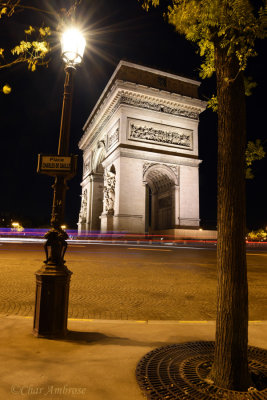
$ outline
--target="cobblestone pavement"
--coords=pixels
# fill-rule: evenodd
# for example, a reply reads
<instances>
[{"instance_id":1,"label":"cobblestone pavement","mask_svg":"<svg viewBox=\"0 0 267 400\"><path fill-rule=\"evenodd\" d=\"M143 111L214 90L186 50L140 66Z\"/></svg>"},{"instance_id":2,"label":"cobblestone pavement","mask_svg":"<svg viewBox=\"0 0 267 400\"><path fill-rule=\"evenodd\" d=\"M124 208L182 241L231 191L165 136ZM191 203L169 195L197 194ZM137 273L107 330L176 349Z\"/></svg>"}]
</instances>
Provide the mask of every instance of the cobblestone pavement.
<instances>
[{"instance_id":1,"label":"cobblestone pavement","mask_svg":"<svg viewBox=\"0 0 267 400\"><path fill-rule=\"evenodd\" d=\"M133 319L138 320L214 320L216 313L216 252L212 249L195 249L181 248L177 249L165 246L161 248L136 247L132 245L118 246L92 244L88 245L73 245L69 246L66 256L67 266L73 273L71 280L69 311L69 318ZM34 311L35 289L35 278L34 273L41 267L44 256L42 245L36 244L6 244L0 243L0 313L7 315L17 315L32 316ZM248 254L248 270L250 298L250 320L260 320L267 319L267 311L265 306L267 298L267 252L253 251Z\"/></svg>"}]
</instances>

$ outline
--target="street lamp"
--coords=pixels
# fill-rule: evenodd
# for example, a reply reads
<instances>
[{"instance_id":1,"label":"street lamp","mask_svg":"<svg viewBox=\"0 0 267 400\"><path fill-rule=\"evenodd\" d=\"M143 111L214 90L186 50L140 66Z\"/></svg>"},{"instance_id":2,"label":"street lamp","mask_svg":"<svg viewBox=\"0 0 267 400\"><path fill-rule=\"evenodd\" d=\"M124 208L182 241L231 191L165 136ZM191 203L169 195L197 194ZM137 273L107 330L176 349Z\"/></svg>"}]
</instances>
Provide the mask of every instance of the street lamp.
<instances>
[{"instance_id":1,"label":"street lamp","mask_svg":"<svg viewBox=\"0 0 267 400\"><path fill-rule=\"evenodd\" d=\"M67 321L70 277L72 273L65 265L64 255L67 248L67 244L66 239L69 237L63 228L66 192L67 188L67 180L75 175L77 167L77 156L69 156L69 149L70 127L73 89L73 74L77 65L81 63L85 46L85 40L77 28L70 28L63 33L61 40L62 50L62 57L65 63L65 80L58 149L57 155L38 155L38 167L37 171L55 177L51 221L51 228L45 235L46 240L45 247L46 259L43 266L36 273L36 294L34 320L33 332L35 336L42 337L58 337L65 336L67 332Z\"/></svg>"}]
</instances>

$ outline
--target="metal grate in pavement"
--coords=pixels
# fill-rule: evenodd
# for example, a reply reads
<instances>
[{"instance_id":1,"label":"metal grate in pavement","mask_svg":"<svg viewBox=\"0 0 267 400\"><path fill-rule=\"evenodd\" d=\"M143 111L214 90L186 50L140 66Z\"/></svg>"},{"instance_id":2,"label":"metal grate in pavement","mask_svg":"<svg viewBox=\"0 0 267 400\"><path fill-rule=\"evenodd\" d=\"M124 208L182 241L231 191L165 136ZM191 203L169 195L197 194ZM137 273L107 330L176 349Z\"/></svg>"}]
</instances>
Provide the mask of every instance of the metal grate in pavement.
<instances>
[{"instance_id":1,"label":"metal grate in pavement","mask_svg":"<svg viewBox=\"0 0 267 400\"><path fill-rule=\"evenodd\" d=\"M243 400L267 400L267 350L251 347L248 348L249 365L252 377L257 378L258 386L258 390L253 389L247 392L232 391L220 388L205 381L207 375L213 360L214 350L214 342L192 342L188 343L170 345L158 348L146 354L139 362L136 369L136 377L139 385L145 396L151 400L210 400L220 399Z\"/></svg>"}]
</instances>

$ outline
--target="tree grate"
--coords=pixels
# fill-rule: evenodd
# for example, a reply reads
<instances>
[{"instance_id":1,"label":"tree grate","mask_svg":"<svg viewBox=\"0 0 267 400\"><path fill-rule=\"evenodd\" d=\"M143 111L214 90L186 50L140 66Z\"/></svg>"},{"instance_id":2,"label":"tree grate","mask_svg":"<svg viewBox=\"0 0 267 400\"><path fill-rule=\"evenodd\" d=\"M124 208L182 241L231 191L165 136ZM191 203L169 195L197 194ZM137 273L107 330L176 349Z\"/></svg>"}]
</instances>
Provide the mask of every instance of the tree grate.
<instances>
[{"instance_id":1,"label":"tree grate","mask_svg":"<svg viewBox=\"0 0 267 400\"><path fill-rule=\"evenodd\" d=\"M139 362L136 369L136 375L137 381L142 391L147 398L151 400L214 400L218 399L231 400L267 400L267 350L249 346L248 351L249 366L253 382L257 382L257 389L251 388L246 392L233 391L220 388L210 383L205 380L211 367L214 356L214 342L191 342L187 343L170 345L158 348L146 354Z\"/></svg>"}]
</instances>

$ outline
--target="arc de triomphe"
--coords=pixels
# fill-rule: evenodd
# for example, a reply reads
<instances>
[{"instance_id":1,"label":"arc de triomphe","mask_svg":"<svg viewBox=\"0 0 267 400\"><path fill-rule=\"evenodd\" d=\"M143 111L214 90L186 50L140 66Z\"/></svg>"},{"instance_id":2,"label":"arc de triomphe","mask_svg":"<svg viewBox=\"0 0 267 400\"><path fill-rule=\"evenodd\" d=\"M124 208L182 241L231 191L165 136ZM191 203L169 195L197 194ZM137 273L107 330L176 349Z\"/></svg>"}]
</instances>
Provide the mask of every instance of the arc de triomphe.
<instances>
[{"instance_id":1,"label":"arc de triomphe","mask_svg":"<svg viewBox=\"0 0 267 400\"><path fill-rule=\"evenodd\" d=\"M206 108L206 103L198 98L199 82L168 73L123 61L121 60L84 126L84 133L79 143L79 147L83 152L83 168L81 204L78 226L79 232L98 231L121 231L141 233L174 228L197 228L199 224L199 182L198 133L199 114Z\"/></svg>"}]
</instances>

